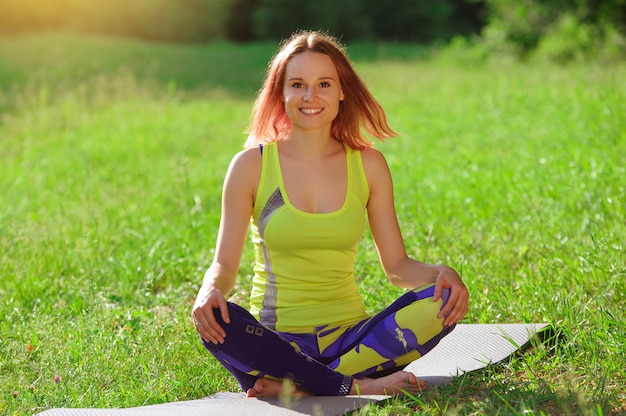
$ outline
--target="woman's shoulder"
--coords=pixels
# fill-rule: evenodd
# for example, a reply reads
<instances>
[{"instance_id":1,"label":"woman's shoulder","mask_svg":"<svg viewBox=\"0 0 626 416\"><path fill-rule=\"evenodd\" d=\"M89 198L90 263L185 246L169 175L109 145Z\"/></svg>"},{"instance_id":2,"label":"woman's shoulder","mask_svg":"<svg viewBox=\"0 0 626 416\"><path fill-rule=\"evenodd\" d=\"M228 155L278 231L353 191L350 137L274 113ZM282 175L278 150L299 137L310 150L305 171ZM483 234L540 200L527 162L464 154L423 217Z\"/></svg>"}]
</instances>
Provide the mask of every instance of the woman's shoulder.
<instances>
[{"instance_id":1,"label":"woman's shoulder","mask_svg":"<svg viewBox=\"0 0 626 416\"><path fill-rule=\"evenodd\" d=\"M384 155L378 150L374 148L366 148L368 149L361 150L361 154L365 170L374 173L378 172L381 169L387 170L387 162Z\"/></svg>"},{"instance_id":2,"label":"woman's shoulder","mask_svg":"<svg viewBox=\"0 0 626 416\"><path fill-rule=\"evenodd\" d=\"M373 148L369 148L361 151L363 163L363 167L370 189L370 193L380 189L387 189L391 183L391 175L385 156L378 150Z\"/></svg>"},{"instance_id":3,"label":"woman's shoulder","mask_svg":"<svg viewBox=\"0 0 626 416\"><path fill-rule=\"evenodd\" d=\"M260 176L262 163L262 155L259 147L247 148L236 153L232 158L229 168L228 176L233 179L237 178L240 181L250 181L255 184Z\"/></svg>"},{"instance_id":4,"label":"woman's shoulder","mask_svg":"<svg viewBox=\"0 0 626 416\"><path fill-rule=\"evenodd\" d=\"M251 148L247 148L240 151L233 156L231 163L232 166L242 169L260 167L262 160L262 153L258 146Z\"/></svg>"}]
</instances>

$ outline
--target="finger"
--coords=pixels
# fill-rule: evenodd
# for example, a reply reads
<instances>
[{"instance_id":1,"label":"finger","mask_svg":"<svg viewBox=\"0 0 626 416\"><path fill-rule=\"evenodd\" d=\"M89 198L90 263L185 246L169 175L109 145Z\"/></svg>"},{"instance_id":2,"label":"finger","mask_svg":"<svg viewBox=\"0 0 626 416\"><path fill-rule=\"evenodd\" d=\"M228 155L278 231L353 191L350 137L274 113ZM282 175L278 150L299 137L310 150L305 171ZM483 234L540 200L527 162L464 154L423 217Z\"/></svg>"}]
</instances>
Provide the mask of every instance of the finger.
<instances>
[{"instance_id":1,"label":"finger","mask_svg":"<svg viewBox=\"0 0 626 416\"><path fill-rule=\"evenodd\" d=\"M192 323L195 329L203 340L211 342L215 341L206 328L208 327L207 321L204 319L200 313L196 314L192 315Z\"/></svg>"},{"instance_id":2,"label":"finger","mask_svg":"<svg viewBox=\"0 0 626 416\"><path fill-rule=\"evenodd\" d=\"M197 329L202 338L207 341L216 344L221 344L224 342L224 338L220 335L218 331L210 327L201 326Z\"/></svg>"},{"instance_id":3,"label":"finger","mask_svg":"<svg viewBox=\"0 0 626 416\"><path fill-rule=\"evenodd\" d=\"M208 326L207 330L211 332L212 336L218 339L219 343L223 343L226 333L225 331L215 318L215 309L212 308L207 311L205 316L208 322Z\"/></svg>"},{"instance_id":4,"label":"finger","mask_svg":"<svg viewBox=\"0 0 626 416\"><path fill-rule=\"evenodd\" d=\"M469 296L467 291L462 291L451 305L451 309L445 318L444 324L448 326L457 323L464 318L467 313L468 309L468 300Z\"/></svg>"},{"instance_id":5,"label":"finger","mask_svg":"<svg viewBox=\"0 0 626 416\"><path fill-rule=\"evenodd\" d=\"M200 336L205 340L216 344L223 343L225 334L222 328L215 320L212 309L208 309L206 312L201 310L200 312L196 314L193 320L195 327Z\"/></svg>"},{"instance_id":6,"label":"finger","mask_svg":"<svg viewBox=\"0 0 626 416\"><path fill-rule=\"evenodd\" d=\"M459 315L455 312L453 311L445 318L444 322L444 326L448 327L453 325L457 323L459 319L458 316Z\"/></svg>"},{"instance_id":7,"label":"finger","mask_svg":"<svg viewBox=\"0 0 626 416\"><path fill-rule=\"evenodd\" d=\"M447 316L454 307L456 303L459 296L458 291L451 289L446 303L440 311L438 315L438 318L443 318Z\"/></svg>"},{"instance_id":8,"label":"finger","mask_svg":"<svg viewBox=\"0 0 626 416\"><path fill-rule=\"evenodd\" d=\"M450 313L444 322L444 325L449 326L459 322L460 320L464 318L467 313L468 309L468 296L464 296L459 299Z\"/></svg>"},{"instance_id":9,"label":"finger","mask_svg":"<svg viewBox=\"0 0 626 416\"><path fill-rule=\"evenodd\" d=\"M230 320L229 313L226 300L222 298L219 302L219 305L221 316L223 320L226 324L230 324Z\"/></svg>"},{"instance_id":10,"label":"finger","mask_svg":"<svg viewBox=\"0 0 626 416\"><path fill-rule=\"evenodd\" d=\"M443 284L438 279L435 285L435 289L433 297L433 301L435 302L439 300L441 297L442 292L443 288Z\"/></svg>"},{"instance_id":11,"label":"finger","mask_svg":"<svg viewBox=\"0 0 626 416\"><path fill-rule=\"evenodd\" d=\"M444 325L449 326L451 326L459 322L463 318L465 314L461 311L462 312L456 312L449 315L444 324Z\"/></svg>"},{"instance_id":12,"label":"finger","mask_svg":"<svg viewBox=\"0 0 626 416\"><path fill-rule=\"evenodd\" d=\"M464 315L463 310L465 309L464 302L461 296L458 296L454 303L450 305L451 307L450 311L447 315L444 321L444 325L448 326L452 325L458 322Z\"/></svg>"},{"instance_id":13,"label":"finger","mask_svg":"<svg viewBox=\"0 0 626 416\"><path fill-rule=\"evenodd\" d=\"M206 324L206 320L202 320L198 317L194 316L192 318L192 325L193 323L195 329L202 339L206 341L213 342L215 341L208 331L207 330L205 326Z\"/></svg>"}]
</instances>

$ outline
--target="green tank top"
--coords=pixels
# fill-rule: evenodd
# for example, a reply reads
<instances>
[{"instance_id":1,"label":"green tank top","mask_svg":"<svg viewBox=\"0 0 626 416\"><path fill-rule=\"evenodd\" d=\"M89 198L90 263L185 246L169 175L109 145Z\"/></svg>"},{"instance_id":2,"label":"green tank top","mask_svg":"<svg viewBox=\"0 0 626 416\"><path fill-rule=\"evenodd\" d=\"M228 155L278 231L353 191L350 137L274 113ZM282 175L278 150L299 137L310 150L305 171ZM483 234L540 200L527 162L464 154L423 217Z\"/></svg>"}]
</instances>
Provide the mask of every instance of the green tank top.
<instances>
[{"instance_id":1,"label":"green tank top","mask_svg":"<svg viewBox=\"0 0 626 416\"><path fill-rule=\"evenodd\" d=\"M262 169L251 221L251 228L255 254L254 273L250 302L250 311L263 325L281 332L310 333L316 328L325 325L340 325L359 321L368 317L354 278L354 267L358 243L362 237L365 224L366 205L369 197L369 189L360 152L346 146L346 155L348 178L347 194L342 207L336 211L328 213L310 213L299 210L291 204L285 189L278 154L278 143L270 143L262 148Z\"/></svg>"}]
</instances>

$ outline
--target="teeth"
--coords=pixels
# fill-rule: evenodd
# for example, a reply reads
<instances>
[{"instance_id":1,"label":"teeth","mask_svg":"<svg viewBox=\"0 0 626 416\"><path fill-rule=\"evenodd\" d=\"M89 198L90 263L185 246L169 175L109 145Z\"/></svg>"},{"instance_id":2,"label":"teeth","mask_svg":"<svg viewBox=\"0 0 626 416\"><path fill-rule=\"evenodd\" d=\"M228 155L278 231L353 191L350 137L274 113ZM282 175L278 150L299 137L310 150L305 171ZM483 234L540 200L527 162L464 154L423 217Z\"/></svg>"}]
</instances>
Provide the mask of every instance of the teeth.
<instances>
[{"instance_id":1,"label":"teeth","mask_svg":"<svg viewBox=\"0 0 626 416\"><path fill-rule=\"evenodd\" d=\"M302 107L301 111L306 114L315 114L321 112L321 109L303 108Z\"/></svg>"}]
</instances>

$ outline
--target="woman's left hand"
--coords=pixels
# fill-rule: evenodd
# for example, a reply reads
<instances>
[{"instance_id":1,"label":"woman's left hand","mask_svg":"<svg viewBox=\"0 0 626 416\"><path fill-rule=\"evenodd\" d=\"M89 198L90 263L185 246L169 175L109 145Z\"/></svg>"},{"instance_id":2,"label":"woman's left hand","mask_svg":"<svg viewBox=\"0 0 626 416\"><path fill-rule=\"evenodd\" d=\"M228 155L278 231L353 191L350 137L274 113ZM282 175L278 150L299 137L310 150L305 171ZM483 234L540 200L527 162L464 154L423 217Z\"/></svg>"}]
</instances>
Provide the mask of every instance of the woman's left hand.
<instances>
[{"instance_id":1,"label":"woman's left hand","mask_svg":"<svg viewBox=\"0 0 626 416\"><path fill-rule=\"evenodd\" d=\"M447 303L441 310L438 316L440 318L444 318L444 326L450 326L457 323L465 316L468 311L469 293L465 285L456 271L449 267L440 265L441 269L436 279L435 284L434 301L438 301L441 297L442 291L445 287L450 290L450 294Z\"/></svg>"}]
</instances>

